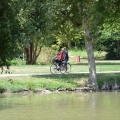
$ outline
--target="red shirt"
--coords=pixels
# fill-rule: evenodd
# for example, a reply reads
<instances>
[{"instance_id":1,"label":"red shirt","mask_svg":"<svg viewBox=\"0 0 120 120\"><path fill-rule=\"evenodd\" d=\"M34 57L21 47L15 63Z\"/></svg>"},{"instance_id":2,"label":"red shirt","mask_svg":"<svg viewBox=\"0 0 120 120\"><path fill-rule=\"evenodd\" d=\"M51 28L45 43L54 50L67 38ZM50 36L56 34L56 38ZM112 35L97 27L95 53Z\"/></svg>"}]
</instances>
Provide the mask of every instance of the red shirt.
<instances>
[{"instance_id":1,"label":"red shirt","mask_svg":"<svg viewBox=\"0 0 120 120\"><path fill-rule=\"evenodd\" d=\"M63 56L62 52L58 52L57 55L58 59L60 60L64 60L64 56Z\"/></svg>"}]
</instances>

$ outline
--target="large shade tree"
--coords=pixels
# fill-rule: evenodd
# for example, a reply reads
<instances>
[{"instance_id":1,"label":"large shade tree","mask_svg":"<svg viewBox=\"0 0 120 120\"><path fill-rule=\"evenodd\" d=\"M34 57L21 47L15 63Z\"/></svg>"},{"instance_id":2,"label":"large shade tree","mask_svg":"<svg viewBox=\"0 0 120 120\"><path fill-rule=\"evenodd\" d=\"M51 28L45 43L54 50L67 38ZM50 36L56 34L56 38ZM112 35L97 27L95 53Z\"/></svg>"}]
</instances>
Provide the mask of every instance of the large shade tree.
<instances>
[{"instance_id":1,"label":"large shade tree","mask_svg":"<svg viewBox=\"0 0 120 120\"><path fill-rule=\"evenodd\" d=\"M46 28L47 16L47 12L46 1L44 0L29 0L27 1L22 1L21 7L19 11L19 15L18 13L17 18L18 19L21 30L20 29L19 43L23 50L25 54L26 58L26 64L35 64L36 60L39 55L41 51L41 49L45 44L47 39L46 34L47 30Z\"/></svg>"},{"instance_id":2,"label":"large shade tree","mask_svg":"<svg viewBox=\"0 0 120 120\"><path fill-rule=\"evenodd\" d=\"M119 9L119 0L79 0L70 1L72 0L54 0L54 4L52 8L54 8L54 14L56 17L57 18L53 20L57 23L56 26L59 29L62 23L63 25L67 22L71 21L77 28L83 28L85 44L86 49L88 57L89 72L90 74L89 79L89 83L97 89L98 89L97 77L96 72L96 68L94 55L93 46L93 42L95 42L96 31L102 30L103 26L103 22L104 23L111 19L112 23L116 17L116 13L118 13Z\"/></svg>"},{"instance_id":3,"label":"large shade tree","mask_svg":"<svg viewBox=\"0 0 120 120\"><path fill-rule=\"evenodd\" d=\"M47 32L49 29L50 24L47 24L50 18L48 13L48 9L46 0L2 0L0 3L0 12L1 10L0 16L1 14L0 21L0 47L1 51L0 62L1 66L3 65L10 64L10 61L18 55L21 53L18 53L18 48L22 48L23 52L25 53L26 59L26 64L34 64L36 60L40 53L42 46L48 43L47 38L48 37Z\"/></svg>"},{"instance_id":4,"label":"large shade tree","mask_svg":"<svg viewBox=\"0 0 120 120\"><path fill-rule=\"evenodd\" d=\"M16 10L12 7L14 3L13 1L9 0L4 0L0 1L0 66L4 66L4 65L8 66L10 65L10 61L15 57L19 50L18 47L17 34L18 34L17 30L19 29L18 23L15 17L17 14L17 10Z\"/></svg>"}]
</instances>

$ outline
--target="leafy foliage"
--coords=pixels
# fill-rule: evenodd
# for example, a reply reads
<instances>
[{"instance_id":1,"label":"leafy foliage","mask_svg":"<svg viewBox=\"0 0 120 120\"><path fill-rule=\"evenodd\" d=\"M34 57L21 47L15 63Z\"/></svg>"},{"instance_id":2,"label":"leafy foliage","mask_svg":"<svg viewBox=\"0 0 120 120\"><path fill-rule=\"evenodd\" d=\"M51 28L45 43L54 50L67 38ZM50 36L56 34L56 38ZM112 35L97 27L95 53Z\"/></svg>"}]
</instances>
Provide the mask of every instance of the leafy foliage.
<instances>
[{"instance_id":1,"label":"leafy foliage","mask_svg":"<svg viewBox=\"0 0 120 120\"><path fill-rule=\"evenodd\" d=\"M66 46L71 47L71 44L75 44L78 45L83 39L84 32L83 31L83 23L87 23L90 33L90 39L94 39L94 43L97 43L97 47L104 49L107 48L106 43L108 44L115 42L114 44L118 43L119 38L120 20L120 5L119 7L120 1L118 0L80 0L82 1L76 0L73 1L69 0L40 0L2 0L0 3L0 32L0 66L7 65L8 67L11 63L10 61L17 56L27 48L31 53L30 55L34 62L34 64L40 52L41 46L45 45L49 46L53 44L57 44L59 46ZM118 50L120 49L113 48L110 53ZM119 59L118 57L118 51L115 58L113 59ZM105 35L111 35L112 32L112 37Z\"/></svg>"},{"instance_id":2,"label":"leafy foliage","mask_svg":"<svg viewBox=\"0 0 120 120\"><path fill-rule=\"evenodd\" d=\"M18 27L19 28L17 20L15 19L16 13L14 9L12 8L13 2L10 0L5 0L0 2L0 12L1 10L0 17L0 66L6 65L8 66L10 65L10 61L16 56L17 52L19 52L17 37L18 32L17 31Z\"/></svg>"}]
</instances>

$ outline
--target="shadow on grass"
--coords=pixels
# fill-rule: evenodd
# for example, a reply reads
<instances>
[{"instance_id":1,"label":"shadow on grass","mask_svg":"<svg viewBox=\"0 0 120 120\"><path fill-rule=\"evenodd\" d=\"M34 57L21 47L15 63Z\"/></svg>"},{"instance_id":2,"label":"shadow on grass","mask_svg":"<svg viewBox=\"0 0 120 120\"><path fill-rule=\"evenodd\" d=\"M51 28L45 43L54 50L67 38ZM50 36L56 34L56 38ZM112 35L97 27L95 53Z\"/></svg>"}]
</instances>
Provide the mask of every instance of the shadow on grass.
<instances>
[{"instance_id":1,"label":"shadow on grass","mask_svg":"<svg viewBox=\"0 0 120 120\"><path fill-rule=\"evenodd\" d=\"M120 65L120 63L114 63L108 62L110 63L103 62L105 63L100 62L102 63L96 63L96 65ZM71 64L74 65L88 65L88 63L74 63L76 64Z\"/></svg>"},{"instance_id":2,"label":"shadow on grass","mask_svg":"<svg viewBox=\"0 0 120 120\"><path fill-rule=\"evenodd\" d=\"M89 76L89 74L52 74L50 75L46 75L38 76L34 76L32 77L40 78L53 79L51 80L61 81L65 82L74 83L74 81L88 80ZM97 74L97 78L99 86L102 86L104 82L105 81L114 82L114 80L115 78L117 82L120 86L120 74L116 73L112 74L110 73L106 73L108 74L100 73L102 74Z\"/></svg>"},{"instance_id":3,"label":"shadow on grass","mask_svg":"<svg viewBox=\"0 0 120 120\"><path fill-rule=\"evenodd\" d=\"M84 78L88 79L88 74L53 74L49 75L45 75L37 76L32 76L38 78L42 78L51 79L59 81L68 81L81 80L79 79Z\"/></svg>"}]
</instances>

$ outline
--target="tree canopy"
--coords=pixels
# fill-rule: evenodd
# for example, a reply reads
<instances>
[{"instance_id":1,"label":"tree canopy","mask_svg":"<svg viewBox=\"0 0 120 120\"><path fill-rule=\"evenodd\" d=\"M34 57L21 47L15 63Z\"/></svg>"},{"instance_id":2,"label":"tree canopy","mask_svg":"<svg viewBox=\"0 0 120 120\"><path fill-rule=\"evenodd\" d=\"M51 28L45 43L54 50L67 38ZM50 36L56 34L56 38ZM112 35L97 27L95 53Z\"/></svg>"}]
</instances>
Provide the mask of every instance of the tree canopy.
<instances>
[{"instance_id":1,"label":"tree canopy","mask_svg":"<svg viewBox=\"0 0 120 120\"><path fill-rule=\"evenodd\" d=\"M17 13L13 7L12 6L14 3L9 0L5 0L0 2L0 12L1 10L0 17L0 66L7 65L11 64L10 63L10 59L11 61L15 56L18 51L19 51L18 47L18 43L17 39L18 31L17 31L19 27L18 22L15 17Z\"/></svg>"}]
</instances>

